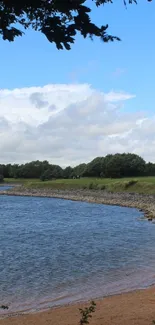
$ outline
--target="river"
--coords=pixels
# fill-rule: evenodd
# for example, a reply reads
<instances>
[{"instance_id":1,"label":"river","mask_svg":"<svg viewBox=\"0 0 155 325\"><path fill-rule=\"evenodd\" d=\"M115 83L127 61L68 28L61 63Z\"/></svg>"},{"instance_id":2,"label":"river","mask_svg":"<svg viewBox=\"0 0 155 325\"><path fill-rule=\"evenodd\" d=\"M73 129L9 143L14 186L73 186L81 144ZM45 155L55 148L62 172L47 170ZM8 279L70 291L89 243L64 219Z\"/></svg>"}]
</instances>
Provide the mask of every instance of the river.
<instances>
[{"instance_id":1,"label":"river","mask_svg":"<svg viewBox=\"0 0 155 325\"><path fill-rule=\"evenodd\" d=\"M142 213L135 209L64 200L48 198L4 196L0 196L0 304L9 305L8 313L23 311L27 312L87 299L109 295L138 288L143 288L155 283L155 226L151 223L142 219ZM5 312L1 309L1 314Z\"/></svg>"}]
</instances>

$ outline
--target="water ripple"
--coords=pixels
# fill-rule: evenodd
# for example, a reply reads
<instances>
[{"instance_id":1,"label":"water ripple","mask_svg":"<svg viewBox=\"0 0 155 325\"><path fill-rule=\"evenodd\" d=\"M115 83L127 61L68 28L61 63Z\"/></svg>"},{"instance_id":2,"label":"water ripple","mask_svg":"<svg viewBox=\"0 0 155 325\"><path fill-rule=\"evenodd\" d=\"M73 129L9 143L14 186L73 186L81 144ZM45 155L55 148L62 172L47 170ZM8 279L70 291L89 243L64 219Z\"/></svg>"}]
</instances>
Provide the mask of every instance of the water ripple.
<instances>
[{"instance_id":1,"label":"water ripple","mask_svg":"<svg viewBox=\"0 0 155 325\"><path fill-rule=\"evenodd\" d=\"M146 286L155 282L155 248L154 244L155 228L150 223L139 220L142 214L135 209L126 208L55 199L27 197L0 196L0 289L1 303L9 306L9 312L34 310L38 308L44 308L60 304L97 297Z\"/></svg>"}]
</instances>

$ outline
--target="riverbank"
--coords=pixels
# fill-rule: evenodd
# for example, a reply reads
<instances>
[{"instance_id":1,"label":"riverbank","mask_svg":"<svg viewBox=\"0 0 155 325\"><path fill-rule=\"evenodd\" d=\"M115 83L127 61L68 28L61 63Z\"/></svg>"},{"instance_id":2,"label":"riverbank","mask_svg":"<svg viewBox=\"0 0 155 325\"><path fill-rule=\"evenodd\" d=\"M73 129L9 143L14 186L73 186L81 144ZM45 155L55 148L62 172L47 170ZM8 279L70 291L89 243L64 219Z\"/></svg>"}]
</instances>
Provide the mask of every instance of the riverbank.
<instances>
[{"instance_id":1,"label":"riverbank","mask_svg":"<svg viewBox=\"0 0 155 325\"><path fill-rule=\"evenodd\" d=\"M155 318L155 287L151 287L151 288L122 294L108 297L96 301L97 305L96 311L93 315L93 317L90 321L90 325L132 325L145 325L152 324L152 322ZM80 317L79 308L85 308L88 304L81 303L79 304L71 305L50 309L44 312L40 312L35 314L20 315L12 317L5 318L0 320L0 325L44 325L48 324L63 325L75 325L79 323Z\"/></svg>"},{"instance_id":2,"label":"riverbank","mask_svg":"<svg viewBox=\"0 0 155 325\"><path fill-rule=\"evenodd\" d=\"M37 197L45 197L58 198L77 201L82 201L94 203L112 205L116 205L126 207L136 208L144 212L145 217L151 222L155 217L155 195L151 195L134 193L114 193L103 190L76 189L72 189L68 190L42 188L40 189L30 189L23 186L18 185L8 190L0 191L0 195L28 196Z\"/></svg>"}]
</instances>

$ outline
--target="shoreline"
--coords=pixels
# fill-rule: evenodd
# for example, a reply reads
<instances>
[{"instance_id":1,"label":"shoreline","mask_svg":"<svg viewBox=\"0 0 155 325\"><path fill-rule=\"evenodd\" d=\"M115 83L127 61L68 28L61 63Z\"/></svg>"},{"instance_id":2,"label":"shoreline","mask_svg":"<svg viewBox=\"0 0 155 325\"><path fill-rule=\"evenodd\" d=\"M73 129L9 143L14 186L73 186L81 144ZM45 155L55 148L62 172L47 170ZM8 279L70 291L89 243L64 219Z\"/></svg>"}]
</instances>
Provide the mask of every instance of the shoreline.
<instances>
[{"instance_id":1,"label":"shoreline","mask_svg":"<svg viewBox=\"0 0 155 325\"><path fill-rule=\"evenodd\" d=\"M95 325L124 325L125 322L128 325L142 325L151 324L155 317L154 304L155 306L155 285L145 289L141 289L118 294L112 295L97 299L94 299L96 303L97 307L90 324ZM90 301L85 302L79 302L50 308L47 310L34 312L26 314L22 313L17 313L13 315L7 315L3 318L0 318L0 325L11 325L9 324L18 325L45 325L51 323L58 325L71 325L79 323L80 317L79 308L84 308L88 306Z\"/></svg>"},{"instance_id":2,"label":"shoreline","mask_svg":"<svg viewBox=\"0 0 155 325\"><path fill-rule=\"evenodd\" d=\"M90 323L93 325L124 325L125 321L129 325L145 325L151 323L155 316L154 306L155 304L155 285L153 284L145 288L135 289L114 294L110 294L104 297L94 298L94 299L97 304L97 310ZM3 191L0 191L0 195L36 197L43 197L54 198L93 203L119 206L140 209L146 218L155 218L155 196L151 195L145 195L134 193L110 193L105 191L85 190L73 190L27 189L22 186L16 186L11 189ZM8 312L0 315L0 325L45 325L53 322L56 325L73 325L79 323L80 317L79 308L85 308L90 300L86 301L84 300L42 309L31 310L15 312ZM143 308L145 312L141 312Z\"/></svg>"},{"instance_id":3,"label":"shoreline","mask_svg":"<svg viewBox=\"0 0 155 325\"><path fill-rule=\"evenodd\" d=\"M59 189L29 189L23 186L17 185L10 189L6 190L0 190L0 195L19 196L34 197L38 197L55 198L68 200L84 202L117 206L132 208L135 208L144 213L144 217L148 219L148 221L153 221L155 218L155 195L151 195L135 193L121 192L108 192L104 190L73 189L67 189L63 190ZM12 185L7 184L8 187Z\"/></svg>"},{"instance_id":4,"label":"shoreline","mask_svg":"<svg viewBox=\"0 0 155 325\"><path fill-rule=\"evenodd\" d=\"M0 321L4 319L11 318L20 317L26 315L26 316L40 314L59 309L66 308L70 307L81 306L85 307L93 301L97 304L97 303L106 299L116 297L125 296L129 294L133 294L137 292L142 292L146 290L153 289L154 289L155 292L155 283L141 287L130 288L116 292L101 296L97 296L93 298L77 299L77 300L64 303L61 304L61 303L50 306L42 307L31 308L23 309L19 311L13 311L9 313L9 309L4 313L0 313ZM47 302L50 303L50 300Z\"/></svg>"}]
</instances>

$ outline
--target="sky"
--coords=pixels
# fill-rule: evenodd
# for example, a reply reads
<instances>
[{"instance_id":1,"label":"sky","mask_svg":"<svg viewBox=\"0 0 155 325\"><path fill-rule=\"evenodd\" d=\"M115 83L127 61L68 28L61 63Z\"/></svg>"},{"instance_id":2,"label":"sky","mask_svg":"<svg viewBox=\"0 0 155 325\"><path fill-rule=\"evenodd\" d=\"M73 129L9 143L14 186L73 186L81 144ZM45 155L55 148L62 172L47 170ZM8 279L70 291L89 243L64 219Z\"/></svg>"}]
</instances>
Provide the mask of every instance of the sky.
<instances>
[{"instance_id":1,"label":"sky","mask_svg":"<svg viewBox=\"0 0 155 325\"><path fill-rule=\"evenodd\" d=\"M43 34L29 30L22 38L17 38L13 44L0 39L0 51L1 55L0 76L0 163L22 163L33 160L48 160L64 167L68 165L74 166L80 163L89 161L98 156L104 156L110 153L125 152L130 152L139 154L147 161L155 162L155 97L154 93L155 77L155 34L154 30L155 14L155 1L139 0L138 5L130 5L124 8L123 1L119 0L113 4L108 4L98 9L93 6L89 0L86 2L92 6L91 19L99 25L109 23L109 33L121 37L121 42L108 43L106 44L97 39L92 40L88 39L84 40L79 34L75 43L70 51L58 51L54 44L49 43Z\"/></svg>"}]
</instances>

